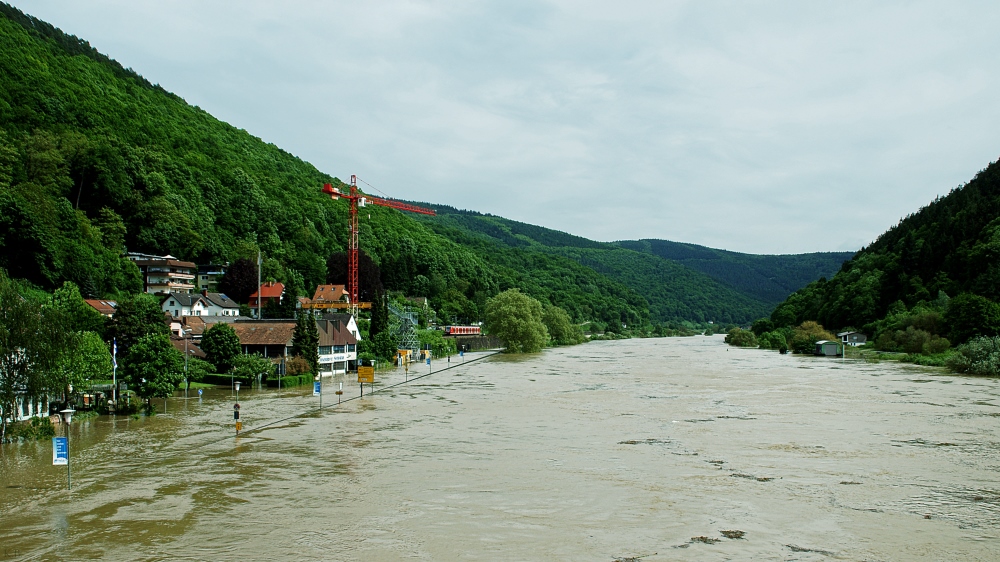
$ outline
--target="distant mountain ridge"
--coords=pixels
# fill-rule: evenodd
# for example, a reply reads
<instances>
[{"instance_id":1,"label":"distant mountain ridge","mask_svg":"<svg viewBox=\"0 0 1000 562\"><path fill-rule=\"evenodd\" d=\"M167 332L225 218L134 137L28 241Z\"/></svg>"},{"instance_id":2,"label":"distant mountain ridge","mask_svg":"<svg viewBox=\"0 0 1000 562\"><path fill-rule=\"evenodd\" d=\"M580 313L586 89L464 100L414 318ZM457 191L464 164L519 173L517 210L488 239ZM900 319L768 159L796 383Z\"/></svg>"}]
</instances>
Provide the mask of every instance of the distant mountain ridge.
<instances>
[{"instance_id":1,"label":"distant mountain ridge","mask_svg":"<svg viewBox=\"0 0 1000 562\"><path fill-rule=\"evenodd\" d=\"M822 277L832 277L843 263L854 256L855 252L820 252L800 254L772 255L748 254L716 249L692 244L653 239L643 239L635 241L622 241L614 243L625 248L652 254L673 261L702 272L716 280L772 305L782 302L789 294Z\"/></svg>"},{"instance_id":2,"label":"distant mountain ridge","mask_svg":"<svg viewBox=\"0 0 1000 562\"><path fill-rule=\"evenodd\" d=\"M651 318L659 321L686 320L746 323L769 314L773 307L794 291L819 278L833 275L853 253L835 252L788 255L753 255L714 249L698 245L658 240L621 241L610 243L600 242L574 235L489 214L425 202L413 202L436 209L438 217L420 217L421 222L439 226L435 231L447 236L448 229L440 228L444 225L485 239L504 247L538 251L567 257L622 283L645 297L649 303Z\"/></svg>"}]
</instances>

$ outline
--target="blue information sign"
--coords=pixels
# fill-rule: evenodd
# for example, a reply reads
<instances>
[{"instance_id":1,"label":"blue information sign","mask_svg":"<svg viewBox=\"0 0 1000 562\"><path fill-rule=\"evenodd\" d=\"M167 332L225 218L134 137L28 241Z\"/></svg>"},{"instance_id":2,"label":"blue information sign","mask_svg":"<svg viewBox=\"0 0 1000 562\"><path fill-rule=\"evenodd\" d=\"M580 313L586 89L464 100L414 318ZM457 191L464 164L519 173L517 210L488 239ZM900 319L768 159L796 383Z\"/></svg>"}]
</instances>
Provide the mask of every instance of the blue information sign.
<instances>
[{"instance_id":1,"label":"blue information sign","mask_svg":"<svg viewBox=\"0 0 1000 562\"><path fill-rule=\"evenodd\" d=\"M321 390L321 382L319 381L314 381L314 389L313 394L314 396L318 396L320 394Z\"/></svg>"},{"instance_id":2,"label":"blue information sign","mask_svg":"<svg viewBox=\"0 0 1000 562\"><path fill-rule=\"evenodd\" d=\"M428 357L426 360L426 364L429 365L431 364L431 359Z\"/></svg>"},{"instance_id":3,"label":"blue information sign","mask_svg":"<svg viewBox=\"0 0 1000 562\"><path fill-rule=\"evenodd\" d=\"M459 353L460 357L464 357L464 350L461 350Z\"/></svg>"},{"instance_id":4,"label":"blue information sign","mask_svg":"<svg viewBox=\"0 0 1000 562\"><path fill-rule=\"evenodd\" d=\"M53 437L53 465L68 465L68 437Z\"/></svg>"}]
</instances>

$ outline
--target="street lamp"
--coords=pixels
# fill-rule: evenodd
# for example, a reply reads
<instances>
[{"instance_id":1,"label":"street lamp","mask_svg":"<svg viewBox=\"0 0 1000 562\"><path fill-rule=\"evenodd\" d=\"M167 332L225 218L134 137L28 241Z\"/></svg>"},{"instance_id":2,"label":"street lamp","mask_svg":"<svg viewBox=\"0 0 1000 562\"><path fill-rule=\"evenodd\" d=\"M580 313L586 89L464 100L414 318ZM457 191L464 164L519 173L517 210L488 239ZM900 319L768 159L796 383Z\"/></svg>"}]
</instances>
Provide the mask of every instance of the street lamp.
<instances>
[{"instance_id":1,"label":"street lamp","mask_svg":"<svg viewBox=\"0 0 1000 562\"><path fill-rule=\"evenodd\" d=\"M185 398L188 398L189 385L188 368L188 358L189 354L188 347L188 342L191 331L190 329L186 330L181 327L181 333L184 338L185 348L184 357L185 361L184 365L185 387Z\"/></svg>"},{"instance_id":2,"label":"street lamp","mask_svg":"<svg viewBox=\"0 0 1000 562\"><path fill-rule=\"evenodd\" d=\"M67 445L66 450L68 487L71 491L71 479L70 456L70 449L69 445L70 433L70 427L72 416L75 412L75 410L69 407L60 411L60 413L66 426L66 433Z\"/></svg>"}]
</instances>

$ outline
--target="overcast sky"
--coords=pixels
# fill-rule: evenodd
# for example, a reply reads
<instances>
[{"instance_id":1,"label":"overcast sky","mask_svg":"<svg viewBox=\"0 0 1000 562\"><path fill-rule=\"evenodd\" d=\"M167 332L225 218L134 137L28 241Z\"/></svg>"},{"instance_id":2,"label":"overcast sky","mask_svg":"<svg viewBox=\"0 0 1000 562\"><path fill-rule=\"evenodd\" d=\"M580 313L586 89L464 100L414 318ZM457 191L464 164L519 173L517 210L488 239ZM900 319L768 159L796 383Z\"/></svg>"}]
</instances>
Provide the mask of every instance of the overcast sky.
<instances>
[{"instance_id":1,"label":"overcast sky","mask_svg":"<svg viewBox=\"0 0 1000 562\"><path fill-rule=\"evenodd\" d=\"M97 49L217 117L282 148L345 180L353 173L393 197L453 205L561 230L598 240L660 238L752 253L788 253L859 249L906 215L967 181L1000 155L1000 4L996 2L815 2L519 1L264 1L12 0L17 7L91 43Z\"/></svg>"}]
</instances>

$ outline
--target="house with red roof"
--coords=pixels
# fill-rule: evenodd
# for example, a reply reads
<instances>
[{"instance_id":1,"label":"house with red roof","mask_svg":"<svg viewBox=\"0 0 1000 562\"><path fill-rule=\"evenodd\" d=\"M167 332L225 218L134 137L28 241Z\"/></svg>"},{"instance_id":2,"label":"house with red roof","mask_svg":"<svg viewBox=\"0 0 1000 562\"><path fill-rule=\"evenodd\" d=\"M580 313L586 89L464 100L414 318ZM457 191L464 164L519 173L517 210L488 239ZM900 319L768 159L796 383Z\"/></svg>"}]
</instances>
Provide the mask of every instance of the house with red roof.
<instances>
[{"instance_id":1,"label":"house with red roof","mask_svg":"<svg viewBox=\"0 0 1000 562\"><path fill-rule=\"evenodd\" d=\"M270 302L277 304L281 303L284 295L285 287L282 283L270 281L260 285L259 289L250 295L249 304L251 308L256 308L265 306Z\"/></svg>"}]
</instances>

